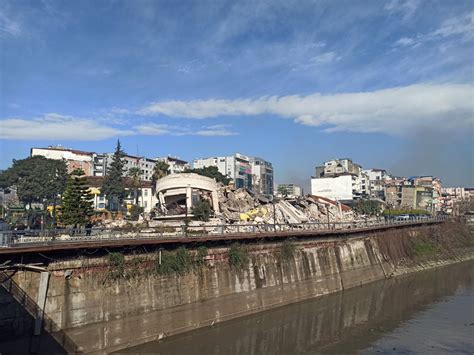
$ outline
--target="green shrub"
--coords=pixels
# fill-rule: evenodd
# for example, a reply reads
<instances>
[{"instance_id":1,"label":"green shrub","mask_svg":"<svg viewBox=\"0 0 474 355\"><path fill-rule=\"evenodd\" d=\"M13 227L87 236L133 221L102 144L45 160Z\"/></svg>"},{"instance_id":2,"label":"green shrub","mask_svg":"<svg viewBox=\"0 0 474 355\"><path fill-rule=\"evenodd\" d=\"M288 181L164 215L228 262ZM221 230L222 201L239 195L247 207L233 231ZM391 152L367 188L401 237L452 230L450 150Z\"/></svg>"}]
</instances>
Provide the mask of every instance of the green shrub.
<instances>
[{"instance_id":1,"label":"green shrub","mask_svg":"<svg viewBox=\"0 0 474 355\"><path fill-rule=\"evenodd\" d=\"M204 200L200 200L193 206L192 211L193 214L196 219L203 221L208 221L211 215L212 211L210 204L206 201Z\"/></svg>"},{"instance_id":2,"label":"green shrub","mask_svg":"<svg viewBox=\"0 0 474 355\"><path fill-rule=\"evenodd\" d=\"M132 206L130 209L130 219L133 221L138 221L139 219L140 214L143 213L144 209L141 207L137 205L132 205Z\"/></svg>"},{"instance_id":3,"label":"green shrub","mask_svg":"<svg viewBox=\"0 0 474 355\"><path fill-rule=\"evenodd\" d=\"M109 254L109 267L108 274L110 278L115 280L124 276L125 272L125 259L123 254L118 252L114 252Z\"/></svg>"},{"instance_id":4,"label":"green shrub","mask_svg":"<svg viewBox=\"0 0 474 355\"><path fill-rule=\"evenodd\" d=\"M429 255L433 254L436 250L434 246L431 243L427 242L416 242L414 245L414 251L416 256L422 256Z\"/></svg>"},{"instance_id":5,"label":"green shrub","mask_svg":"<svg viewBox=\"0 0 474 355\"><path fill-rule=\"evenodd\" d=\"M279 256L282 261L287 261L293 258L296 250L296 246L294 242L291 240L285 240L282 244Z\"/></svg>"},{"instance_id":6,"label":"green shrub","mask_svg":"<svg viewBox=\"0 0 474 355\"><path fill-rule=\"evenodd\" d=\"M196 264L199 265L199 266L204 264L204 259L207 257L208 253L208 248L204 246L199 246L201 247L198 247L196 255Z\"/></svg>"},{"instance_id":7,"label":"green shrub","mask_svg":"<svg viewBox=\"0 0 474 355\"><path fill-rule=\"evenodd\" d=\"M249 258L247 250L243 246L238 243L233 243L230 247L228 252L228 256L229 264L232 267L237 269L241 269L247 266L249 262Z\"/></svg>"},{"instance_id":8,"label":"green shrub","mask_svg":"<svg viewBox=\"0 0 474 355\"><path fill-rule=\"evenodd\" d=\"M161 265L159 262L159 256L156 260L155 265L155 271L159 274L170 274L175 273L180 275L184 275L191 270L193 263L193 259L185 247L181 247L174 251L163 251L161 258Z\"/></svg>"}]
</instances>

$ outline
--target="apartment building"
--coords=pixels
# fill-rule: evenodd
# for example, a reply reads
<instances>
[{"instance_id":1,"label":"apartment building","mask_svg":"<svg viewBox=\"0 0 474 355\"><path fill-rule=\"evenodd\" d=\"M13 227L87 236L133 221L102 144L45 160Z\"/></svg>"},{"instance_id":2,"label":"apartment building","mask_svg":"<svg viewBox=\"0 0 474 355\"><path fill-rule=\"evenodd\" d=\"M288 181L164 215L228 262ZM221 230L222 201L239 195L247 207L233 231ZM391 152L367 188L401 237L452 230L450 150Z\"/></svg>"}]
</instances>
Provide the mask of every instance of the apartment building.
<instances>
[{"instance_id":1,"label":"apartment building","mask_svg":"<svg viewBox=\"0 0 474 355\"><path fill-rule=\"evenodd\" d=\"M292 183L288 183L290 184L278 184L276 190L277 195L280 196L295 196L295 197L304 195L303 194L303 189L299 186L296 185Z\"/></svg>"},{"instance_id":2,"label":"apartment building","mask_svg":"<svg viewBox=\"0 0 474 355\"><path fill-rule=\"evenodd\" d=\"M191 168L190 164L186 161L180 159L177 157L168 156L164 157L158 157L154 159L157 161L162 161L168 164L169 168L168 170L170 174L182 173L186 171Z\"/></svg>"},{"instance_id":3,"label":"apartment building","mask_svg":"<svg viewBox=\"0 0 474 355\"><path fill-rule=\"evenodd\" d=\"M370 195L371 188L369 175L362 171L362 167L360 165L353 163L351 159L344 158L342 159L334 159L326 162L321 166L315 167L315 176L311 180L311 194L324 197L331 199L343 201L349 203L356 199L367 197Z\"/></svg>"},{"instance_id":4,"label":"apartment building","mask_svg":"<svg viewBox=\"0 0 474 355\"><path fill-rule=\"evenodd\" d=\"M46 148L31 148L30 152L30 156L42 156L49 159L60 160L65 160L67 167L69 173L77 169L83 170L86 176L93 176L96 172L95 168L94 159L101 155L93 152L87 152L64 147L60 145L55 146L49 146Z\"/></svg>"},{"instance_id":5,"label":"apartment building","mask_svg":"<svg viewBox=\"0 0 474 355\"><path fill-rule=\"evenodd\" d=\"M212 166L216 166L221 173L232 179L236 188L246 188L252 191L260 193L267 196L271 196L273 193L273 168L271 163L260 158L251 157L238 153L233 154L235 155L197 159L193 160L193 168L202 168Z\"/></svg>"}]
</instances>

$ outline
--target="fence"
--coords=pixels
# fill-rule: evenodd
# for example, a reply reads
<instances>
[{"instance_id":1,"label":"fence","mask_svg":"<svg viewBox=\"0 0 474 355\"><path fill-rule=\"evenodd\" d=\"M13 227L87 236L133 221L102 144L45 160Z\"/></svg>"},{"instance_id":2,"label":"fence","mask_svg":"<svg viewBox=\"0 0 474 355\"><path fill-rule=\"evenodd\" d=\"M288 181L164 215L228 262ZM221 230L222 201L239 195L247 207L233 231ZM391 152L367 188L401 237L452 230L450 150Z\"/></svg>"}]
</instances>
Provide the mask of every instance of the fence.
<instances>
[{"instance_id":1,"label":"fence","mask_svg":"<svg viewBox=\"0 0 474 355\"><path fill-rule=\"evenodd\" d=\"M59 244L82 241L117 240L121 239L178 238L205 236L217 236L253 234L257 235L273 234L293 232L309 232L322 233L332 231L353 231L379 228L383 227L409 225L417 225L427 223L438 222L446 220L446 216L438 216L434 217L415 217L407 219L372 219L344 222L315 222L288 224L221 224L211 225L207 224L199 225L164 225L156 227L138 228L96 228L37 230L9 231L0 231L0 246L5 248L29 245Z\"/></svg>"}]
</instances>

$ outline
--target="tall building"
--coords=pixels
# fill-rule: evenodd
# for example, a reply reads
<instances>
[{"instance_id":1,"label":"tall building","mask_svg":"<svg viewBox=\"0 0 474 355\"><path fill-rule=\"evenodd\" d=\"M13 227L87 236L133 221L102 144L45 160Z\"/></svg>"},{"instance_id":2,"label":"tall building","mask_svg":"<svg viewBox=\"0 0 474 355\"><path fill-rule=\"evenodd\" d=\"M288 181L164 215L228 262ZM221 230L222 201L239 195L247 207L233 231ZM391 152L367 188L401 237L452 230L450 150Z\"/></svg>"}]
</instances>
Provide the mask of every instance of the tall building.
<instances>
[{"instance_id":1,"label":"tall building","mask_svg":"<svg viewBox=\"0 0 474 355\"><path fill-rule=\"evenodd\" d=\"M353 163L351 159L344 158L342 159L335 159L325 162L324 165L315 167L316 176L311 179L311 194L335 200L339 200L349 203L355 199L370 196L370 180L368 175L362 171L362 167L360 165Z\"/></svg>"},{"instance_id":2,"label":"tall building","mask_svg":"<svg viewBox=\"0 0 474 355\"><path fill-rule=\"evenodd\" d=\"M252 176L253 187L252 189L266 196L273 196L273 188L274 184L273 179L273 167L271 163L260 158L252 157L250 160Z\"/></svg>"},{"instance_id":3,"label":"tall building","mask_svg":"<svg viewBox=\"0 0 474 355\"><path fill-rule=\"evenodd\" d=\"M260 158L246 156L236 152L234 155L230 156L214 157L199 159L195 159L193 162L193 168L202 168L212 166L216 166L220 172L233 180L236 188L246 188L252 191L260 193L267 196L271 196L273 193L273 168L271 163Z\"/></svg>"},{"instance_id":4,"label":"tall building","mask_svg":"<svg viewBox=\"0 0 474 355\"><path fill-rule=\"evenodd\" d=\"M363 170L363 174L364 173L368 176L370 187L370 193L371 197L382 199L385 199L385 185L386 181L390 179L390 177L384 169L370 169L368 170Z\"/></svg>"}]
</instances>

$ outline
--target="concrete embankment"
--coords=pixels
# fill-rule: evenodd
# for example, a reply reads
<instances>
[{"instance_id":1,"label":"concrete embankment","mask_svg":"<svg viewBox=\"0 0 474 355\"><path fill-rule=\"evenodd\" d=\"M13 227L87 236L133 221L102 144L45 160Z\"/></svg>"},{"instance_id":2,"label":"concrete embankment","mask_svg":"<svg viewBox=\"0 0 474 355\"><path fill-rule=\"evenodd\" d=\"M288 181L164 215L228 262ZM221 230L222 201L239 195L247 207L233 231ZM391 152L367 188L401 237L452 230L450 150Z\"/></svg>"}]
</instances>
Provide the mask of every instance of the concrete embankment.
<instances>
[{"instance_id":1,"label":"concrete embankment","mask_svg":"<svg viewBox=\"0 0 474 355\"><path fill-rule=\"evenodd\" d=\"M441 225L398 229L349 238L315 239L307 237L284 242L254 243L231 247L227 245L174 251L128 250L125 255L116 253L108 255L84 254L75 259L49 260L48 268L51 272L45 310L45 325L51 334L27 343L24 336L32 333L31 307L25 306L4 289L0 289L0 329L10 329L9 339L1 339L0 349L30 350L33 345L38 352L50 353L47 347L56 346L66 351L81 351L89 353L103 353L117 350L276 307L346 289L381 279L471 259L474 255L473 238L471 232L461 225L446 223ZM12 279L25 293L24 300L38 300L39 275L31 272L17 272Z\"/></svg>"}]
</instances>

